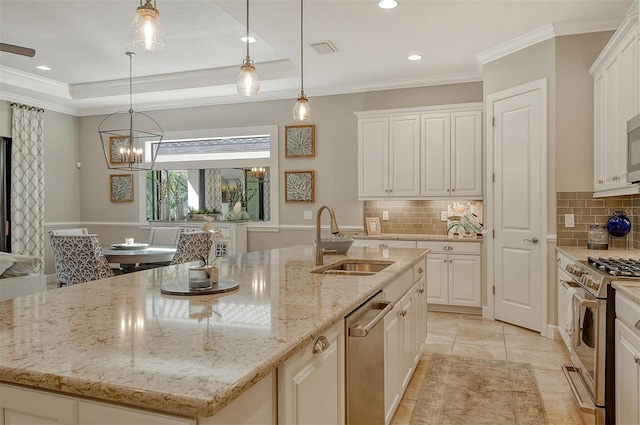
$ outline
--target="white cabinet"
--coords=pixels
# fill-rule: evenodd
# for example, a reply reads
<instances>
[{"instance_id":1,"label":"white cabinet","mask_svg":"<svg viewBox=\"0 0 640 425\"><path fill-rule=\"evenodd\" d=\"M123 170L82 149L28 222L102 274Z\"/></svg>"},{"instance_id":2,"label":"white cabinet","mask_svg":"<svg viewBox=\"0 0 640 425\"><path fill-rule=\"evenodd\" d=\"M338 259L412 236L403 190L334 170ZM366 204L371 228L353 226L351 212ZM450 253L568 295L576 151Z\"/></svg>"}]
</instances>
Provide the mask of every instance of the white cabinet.
<instances>
[{"instance_id":1,"label":"white cabinet","mask_svg":"<svg viewBox=\"0 0 640 425\"><path fill-rule=\"evenodd\" d=\"M427 114L421 115L421 142L422 156L421 179L421 196L426 197L478 197L482 195L482 134L481 111Z\"/></svg>"},{"instance_id":2,"label":"white cabinet","mask_svg":"<svg viewBox=\"0 0 640 425\"><path fill-rule=\"evenodd\" d=\"M358 199L377 199L393 197L412 199L447 197L478 198L482 196L482 104L474 103L376 111L358 112Z\"/></svg>"},{"instance_id":3,"label":"white cabinet","mask_svg":"<svg viewBox=\"0 0 640 425\"><path fill-rule=\"evenodd\" d=\"M420 124L419 115L409 115L405 116L381 117L360 120L358 124L359 180L358 193L360 197L417 197L420 193L419 180L420 150L419 128Z\"/></svg>"},{"instance_id":4,"label":"white cabinet","mask_svg":"<svg viewBox=\"0 0 640 425\"><path fill-rule=\"evenodd\" d=\"M427 275L426 279L427 303L432 304L466 307L481 307L481 267L480 242L453 242L417 241L417 248L430 248L432 252L427 255Z\"/></svg>"},{"instance_id":5,"label":"white cabinet","mask_svg":"<svg viewBox=\"0 0 640 425\"><path fill-rule=\"evenodd\" d=\"M402 240L392 240L376 239L373 238L369 239L355 239L352 246L360 247L381 248L416 248L416 241Z\"/></svg>"},{"instance_id":6,"label":"white cabinet","mask_svg":"<svg viewBox=\"0 0 640 425\"><path fill-rule=\"evenodd\" d=\"M640 424L640 306L618 292L616 298L615 345L615 383L616 405L616 424Z\"/></svg>"},{"instance_id":7,"label":"white cabinet","mask_svg":"<svg viewBox=\"0 0 640 425\"><path fill-rule=\"evenodd\" d=\"M345 420L344 391L345 380L344 373L344 324L340 322L324 333L314 343L304 348L293 357L285 362L278 370L278 422L282 424L314 424L318 423L335 424L343 424ZM314 346L319 339L318 348L314 353Z\"/></svg>"},{"instance_id":8,"label":"white cabinet","mask_svg":"<svg viewBox=\"0 0 640 425\"><path fill-rule=\"evenodd\" d=\"M627 156L627 137L626 122L640 111L640 60L638 32L638 15L633 13L628 15L592 66L590 72L594 79L594 186L595 196L613 196L638 192L637 186L628 184L626 180Z\"/></svg>"}]
</instances>

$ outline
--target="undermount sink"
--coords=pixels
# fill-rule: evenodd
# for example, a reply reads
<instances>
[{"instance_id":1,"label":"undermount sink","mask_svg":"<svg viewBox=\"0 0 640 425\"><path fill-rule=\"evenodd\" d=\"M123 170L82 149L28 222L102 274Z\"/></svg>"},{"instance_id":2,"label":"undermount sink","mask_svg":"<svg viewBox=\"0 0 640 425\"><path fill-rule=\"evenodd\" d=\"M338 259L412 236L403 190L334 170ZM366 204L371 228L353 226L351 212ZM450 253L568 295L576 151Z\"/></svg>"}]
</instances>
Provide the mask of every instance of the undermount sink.
<instances>
[{"instance_id":1,"label":"undermount sink","mask_svg":"<svg viewBox=\"0 0 640 425\"><path fill-rule=\"evenodd\" d=\"M395 262L391 261L365 260L355 260L351 259L349 260L343 260L324 267L319 268L311 271L311 273L324 274L349 275L363 276L372 275L384 269Z\"/></svg>"}]
</instances>

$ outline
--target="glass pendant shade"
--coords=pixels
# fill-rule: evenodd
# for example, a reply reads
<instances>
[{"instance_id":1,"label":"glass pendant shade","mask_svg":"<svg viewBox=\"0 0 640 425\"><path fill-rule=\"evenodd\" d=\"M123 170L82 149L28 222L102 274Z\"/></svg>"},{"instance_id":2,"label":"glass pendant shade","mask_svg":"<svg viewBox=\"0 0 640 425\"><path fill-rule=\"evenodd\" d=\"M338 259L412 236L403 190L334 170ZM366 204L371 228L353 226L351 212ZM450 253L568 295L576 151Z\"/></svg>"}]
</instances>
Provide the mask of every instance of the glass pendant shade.
<instances>
[{"instance_id":1,"label":"glass pendant shade","mask_svg":"<svg viewBox=\"0 0 640 425\"><path fill-rule=\"evenodd\" d=\"M146 3L137 8L137 13L132 23L131 30L131 36L132 42L135 47L147 50L154 51L160 50L164 48L166 35L161 21L159 17L159 11L151 4L151 0L146 0Z\"/></svg>"},{"instance_id":2,"label":"glass pendant shade","mask_svg":"<svg viewBox=\"0 0 640 425\"><path fill-rule=\"evenodd\" d=\"M310 120L311 111L308 100L304 93L305 92L301 92L298 98L293 111L293 119L296 121L306 121Z\"/></svg>"},{"instance_id":3,"label":"glass pendant shade","mask_svg":"<svg viewBox=\"0 0 640 425\"><path fill-rule=\"evenodd\" d=\"M260 84L258 76L252 61L251 61L247 55L247 59L243 61L243 65L241 66L241 70L237 78L237 90L239 94L246 96L252 96L258 94L260 88Z\"/></svg>"}]
</instances>

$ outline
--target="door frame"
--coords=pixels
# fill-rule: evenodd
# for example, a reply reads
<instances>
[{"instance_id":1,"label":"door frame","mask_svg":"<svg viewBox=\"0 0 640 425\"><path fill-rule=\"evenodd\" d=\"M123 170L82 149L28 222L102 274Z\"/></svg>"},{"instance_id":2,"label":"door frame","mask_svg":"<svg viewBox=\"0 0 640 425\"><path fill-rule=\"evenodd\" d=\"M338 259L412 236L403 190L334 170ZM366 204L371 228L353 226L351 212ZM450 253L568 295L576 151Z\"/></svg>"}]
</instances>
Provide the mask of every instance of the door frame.
<instances>
[{"instance_id":1,"label":"door frame","mask_svg":"<svg viewBox=\"0 0 640 425\"><path fill-rule=\"evenodd\" d=\"M495 280L495 264L493 230L495 225L494 218L495 209L493 203L495 199L493 181L494 166L493 159L494 152L493 145L494 132L493 121L493 104L497 101L540 89L541 113L541 134L545 136L540 147L540 159L545 162L540 178L541 191L540 206L541 231L548 236L541 235L541 261L542 277L540 297L540 332L541 336L553 338L553 334L549 336L549 327L547 321L548 301L547 297L548 289L547 257L548 253L547 243L549 243L548 226L548 204L547 200L549 188L547 184L547 175L550 163L547 153L549 141L548 128L548 110L547 77L487 95L485 99L485 114L486 142L485 159L486 169L485 180L486 184L485 197L485 219L486 238L485 242L486 256L486 303L483 307L483 318L495 320L495 297L493 291Z\"/></svg>"}]
</instances>

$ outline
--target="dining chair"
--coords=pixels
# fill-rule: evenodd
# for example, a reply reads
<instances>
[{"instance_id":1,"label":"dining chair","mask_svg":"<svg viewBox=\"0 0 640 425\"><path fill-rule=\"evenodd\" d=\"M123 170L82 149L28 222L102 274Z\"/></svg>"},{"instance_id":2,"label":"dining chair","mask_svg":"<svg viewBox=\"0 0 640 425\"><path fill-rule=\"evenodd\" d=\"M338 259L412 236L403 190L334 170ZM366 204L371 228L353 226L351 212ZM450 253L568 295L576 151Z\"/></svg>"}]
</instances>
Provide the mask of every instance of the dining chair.
<instances>
[{"instance_id":1,"label":"dining chair","mask_svg":"<svg viewBox=\"0 0 640 425\"><path fill-rule=\"evenodd\" d=\"M180 234L182 229L179 227L152 227L150 232L149 243L151 245L158 245L177 246Z\"/></svg>"},{"instance_id":2,"label":"dining chair","mask_svg":"<svg viewBox=\"0 0 640 425\"><path fill-rule=\"evenodd\" d=\"M52 234L57 236L66 235L66 236L73 235L84 235L88 234L88 232L87 228L72 228L70 229L64 229L52 230L51 232Z\"/></svg>"},{"instance_id":3,"label":"dining chair","mask_svg":"<svg viewBox=\"0 0 640 425\"><path fill-rule=\"evenodd\" d=\"M60 286L66 286L114 276L114 272L110 267L106 258L102 252L99 235L95 234L67 235L57 235L50 231L48 233L54 257L57 280Z\"/></svg>"},{"instance_id":4,"label":"dining chair","mask_svg":"<svg viewBox=\"0 0 640 425\"><path fill-rule=\"evenodd\" d=\"M212 244L211 234L209 232L197 231L187 232L189 231L181 231L179 238L176 253L170 264L178 264L200 260L202 257L208 260Z\"/></svg>"}]
</instances>

